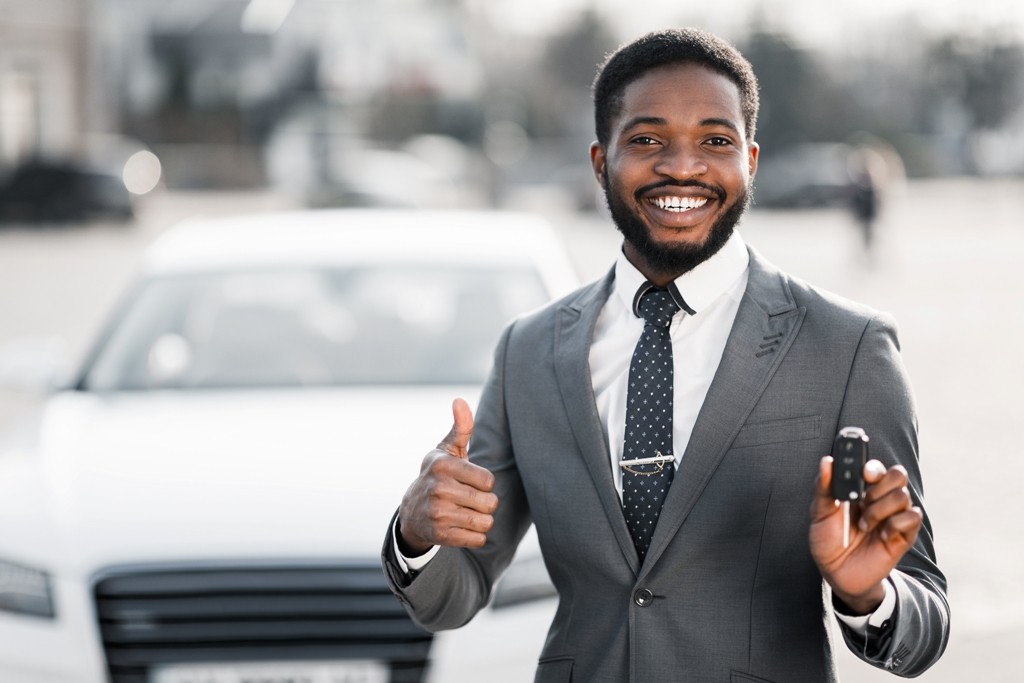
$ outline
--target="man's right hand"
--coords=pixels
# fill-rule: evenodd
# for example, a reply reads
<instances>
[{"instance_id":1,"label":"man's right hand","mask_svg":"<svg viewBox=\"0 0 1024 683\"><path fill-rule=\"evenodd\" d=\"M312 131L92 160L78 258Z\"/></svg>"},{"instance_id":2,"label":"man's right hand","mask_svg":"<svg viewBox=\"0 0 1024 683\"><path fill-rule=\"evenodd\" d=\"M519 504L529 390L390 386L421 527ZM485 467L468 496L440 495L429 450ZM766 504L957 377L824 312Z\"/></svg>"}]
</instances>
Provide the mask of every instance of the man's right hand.
<instances>
[{"instance_id":1,"label":"man's right hand","mask_svg":"<svg viewBox=\"0 0 1024 683\"><path fill-rule=\"evenodd\" d=\"M435 545L476 548L482 547L494 522L493 514L498 507L498 497L492 492L495 481L493 474L486 469L469 462L467 449L473 429L473 416L469 406L464 399L455 399L452 406L454 423L450 432L423 460L420 474L407 491L399 509L399 546L403 553L411 557L421 555Z\"/></svg>"}]
</instances>

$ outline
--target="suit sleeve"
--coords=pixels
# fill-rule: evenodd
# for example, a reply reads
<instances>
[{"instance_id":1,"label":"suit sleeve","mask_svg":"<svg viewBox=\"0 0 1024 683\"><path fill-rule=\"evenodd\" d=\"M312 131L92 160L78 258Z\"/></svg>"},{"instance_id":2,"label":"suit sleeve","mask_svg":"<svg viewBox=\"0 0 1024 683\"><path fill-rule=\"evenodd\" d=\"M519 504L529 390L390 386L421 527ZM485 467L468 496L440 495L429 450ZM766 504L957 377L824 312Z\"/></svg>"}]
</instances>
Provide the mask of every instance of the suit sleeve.
<instances>
[{"instance_id":1,"label":"suit sleeve","mask_svg":"<svg viewBox=\"0 0 1024 683\"><path fill-rule=\"evenodd\" d=\"M489 602L494 584L511 561L518 545L532 522L515 462L505 410L504 363L514 324L506 329L497 346L493 368L485 384L475 418L469 453L471 461L492 471L496 479L494 491L499 500L494 526L488 534L485 546L480 549L442 547L425 567L411 576L402 571L395 555L389 526L382 552L382 562L389 585L416 623L430 632L458 628L466 623Z\"/></svg>"},{"instance_id":2,"label":"suit sleeve","mask_svg":"<svg viewBox=\"0 0 1024 683\"><path fill-rule=\"evenodd\" d=\"M905 677L917 676L937 661L945 649L949 635L950 613L946 593L946 579L937 565L931 523L923 501L923 486L918 454L917 422L913 398L906 372L901 361L895 324L888 316L882 315L870 321L865 329L854 359L843 403L839 427L851 425L863 427L869 436L871 457L880 460L888 467L899 464L906 468L912 501L924 511L922 528L914 545L901 560L889 577L896 590L896 607L892 618L878 630L872 629L866 639L841 623L841 629L847 645L860 658L875 666Z\"/></svg>"}]
</instances>

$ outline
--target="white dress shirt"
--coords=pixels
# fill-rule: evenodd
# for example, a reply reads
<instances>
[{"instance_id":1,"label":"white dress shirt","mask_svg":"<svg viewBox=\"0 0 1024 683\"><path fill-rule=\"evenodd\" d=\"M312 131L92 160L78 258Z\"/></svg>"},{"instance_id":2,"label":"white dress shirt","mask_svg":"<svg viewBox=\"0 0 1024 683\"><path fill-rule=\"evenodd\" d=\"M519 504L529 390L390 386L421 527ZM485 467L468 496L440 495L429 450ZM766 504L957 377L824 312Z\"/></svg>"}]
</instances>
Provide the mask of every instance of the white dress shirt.
<instances>
[{"instance_id":1,"label":"white dress shirt","mask_svg":"<svg viewBox=\"0 0 1024 683\"><path fill-rule=\"evenodd\" d=\"M680 310L669 325L673 350L673 447L678 467L721 359L747 284L749 256L745 243L737 230L717 253L674 281L675 287L693 314ZM613 291L599 314L589 356L589 364L596 403L611 455L610 465L620 499L622 494L620 461L623 453L628 375L633 351L644 327L644 320L636 316L633 309L634 296L647 279L620 252L616 261ZM884 602L873 614L859 617L836 615L863 636L869 625L878 627L891 616L895 605L894 588L886 581ZM438 551L438 545L419 557L409 558L401 553L394 539L395 554L405 570L420 571Z\"/></svg>"},{"instance_id":2,"label":"white dress shirt","mask_svg":"<svg viewBox=\"0 0 1024 683\"><path fill-rule=\"evenodd\" d=\"M736 232L715 255L675 280L676 289L695 316L680 310L669 324L673 353L673 450L677 467L688 442L721 358L746 286L749 255L742 238ZM644 320L636 316L633 309L634 296L647 279L620 253L615 265L615 278L612 293L599 315L589 356L592 383L599 413L611 455L611 465L617 489L621 498L621 469L618 464L623 453L628 377L633 352L644 326Z\"/></svg>"}]
</instances>

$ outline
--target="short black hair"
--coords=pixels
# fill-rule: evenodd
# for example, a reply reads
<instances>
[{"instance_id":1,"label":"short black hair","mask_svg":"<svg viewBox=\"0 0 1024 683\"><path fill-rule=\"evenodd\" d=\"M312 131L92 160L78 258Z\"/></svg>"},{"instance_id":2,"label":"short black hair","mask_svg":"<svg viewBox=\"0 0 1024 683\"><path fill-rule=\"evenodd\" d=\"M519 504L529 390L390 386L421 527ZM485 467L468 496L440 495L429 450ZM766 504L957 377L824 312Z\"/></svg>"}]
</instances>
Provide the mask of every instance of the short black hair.
<instances>
[{"instance_id":1,"label":"short black hair","mask_svg":"<svg viewBox=\"0 0 1024 683\"><path fill-rule=\"evenodd\" d=\"M745 120L745 132L748 139L753 141L759 106L758 83L751 64L735 47L723 39L706 31L692 28L681 28L652 32L621 46L608 56L599 68L593 86L595 125L598 142L603 146L607 145L613 121L621 112L624 92L627 86L651 70L663 66L688 63L700 65L725 76L736 84L740 93L742 114Z\"/></svg>"}]
</instances>

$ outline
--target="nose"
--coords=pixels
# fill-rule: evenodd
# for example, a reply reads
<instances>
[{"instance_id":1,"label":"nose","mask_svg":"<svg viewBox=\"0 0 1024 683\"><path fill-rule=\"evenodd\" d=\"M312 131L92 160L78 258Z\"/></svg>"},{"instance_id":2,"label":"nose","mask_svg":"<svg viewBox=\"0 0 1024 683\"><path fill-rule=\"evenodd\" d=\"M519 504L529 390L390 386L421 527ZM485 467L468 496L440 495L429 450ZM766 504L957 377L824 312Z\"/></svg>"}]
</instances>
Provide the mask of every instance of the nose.
<instances>
[{"instance_id":1,"label":"nose","mask_svg":"<svg viewBox=\"0 0 1024 683\"><path fill-rule=\"evenodd\" d=\"M655 173L678 180L698 177L708 172L708 165L706 160L700 152L688 146L677 145L666 145L661 151L656 160L654 168Z\"/></svg>"}]
</instances>

